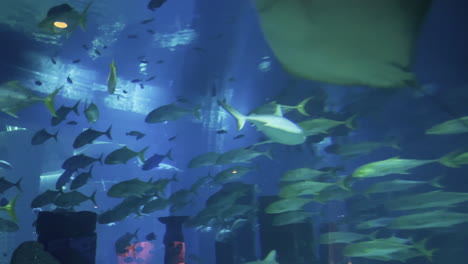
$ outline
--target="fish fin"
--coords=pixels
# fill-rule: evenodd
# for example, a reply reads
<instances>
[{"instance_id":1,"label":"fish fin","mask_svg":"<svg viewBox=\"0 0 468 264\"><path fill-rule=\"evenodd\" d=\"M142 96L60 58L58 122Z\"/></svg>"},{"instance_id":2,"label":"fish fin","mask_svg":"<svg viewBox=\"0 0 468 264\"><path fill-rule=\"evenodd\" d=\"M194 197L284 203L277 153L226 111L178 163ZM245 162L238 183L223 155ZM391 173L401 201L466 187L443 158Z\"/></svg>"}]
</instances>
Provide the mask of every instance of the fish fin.
<instances>
[{"instance_id":1,"label":"fish fin","mask_svg":"<svg viewBox=\"0 0 468 264\"><path fill-rule=\"evenodd\" d=\"M202 119L200 111L201 108L200 107L196 107L193 111L194 116L199 120L200 120Z\"/></svg>"},{"instance_id":2,"label":"fish fin","mask_svg":"<svg viewBox=\"0 0 468 264\"><path fill-rule=\"evenodd\" d=\"M143 149L139 152L138 151L138 156L141 162L142 161L144 164L145 160L144 155L147 150L149 147L149 146Z\"/></svg>"},{"instance_id":3,"label":"fish fin","mask_svg":"<svg viewBox=\"0 0 468 264\"><path fill-rule=\"evenodd\" d=\"M265 258L264 261L267 262L271 262L275 261L276 263L276 250L271 250Z\"/></svg>"},{"instance_id":4,"label":"fish fin","mask_svg":"<svg viewBox=\"0 0 468 264\"><path fill-rule=\"evenodd\" d=\"M102 158L103 158L103 154L102 152L98 159L98 161L99 161L101 165L103 165Z\"/></svg>"},{"instance_id":5,"label":"fish fin","mask_svg":"<svg viewBox=\"0 0 468 264\"><path fill-rule=\"evenodd\" d=\"M94 191L90 197L89 198L93 203L96 207L98 206L96 202L95 198L97 191Z\"/></svg>"},{"instance_id":6,"label":"fish fin","mask_svg":"<svg viewBox=\"0 0 468 264\"><path fill-rule=\"evenodd\" d=\"M439 250L437 249L433 249L429 250L426 248L426 244L428 240L427 238L417 242L413 242L413 244L414 248L424 255L431 263L433 260L433 253Z\"/></svg>"},{"instance_id":7,"label":"fish fin","mask_svg":"<svg viewBox=\"0 0 468 264\"><path fill-rule=\"evenodd\" d=\"M58 93L63 87L64 86L62 86L58 88L44 99L44 103L53 117L57 117L55 110L54 105L55 98Z\"/></svg>"},{"instance_id":8,"label":"fish fin","mask_svg":"<svg viewBox=\"0 0 468 264\"><path fill-rule=\"evenodd\" d=\"M5 82L5 86L14 87L20 87L20 82L16 80L12 81L10 81L6 83Z\"/></svg>"},{"instance_id":9,"label":"fish fin","mask_svg":"<svg viewBox=\"0 0 468 264\"><path fill-rule=\"evenodd\" d=\"M349 182L352 178L352 175L347 175L349 176L343 177L336 183L336 184L342 189L346 191L353 191L350 189L351 185Z\"/></svg>"},{"instance_id":10,"label":"fish fin","mask_svg":"<svg viewBox=\"0 0 468 264\"><path fill-rule=\"evenodd\" d=\"M357 114L356 114L352 116L351 117L344 121L345 126L349 128L350 129L354 129L356 128L353 123L357 116Z\"/></svg>"},{"instance_id":11,"label":"fish fin","mask_svg":"<svg viewBox=\"0 0 468 264\"><path fill-rule=\"evenodd\" d=\"M222 107L229 113L237 120L238 130L240 130L244 127L246 120L247 117L235 109L231 106L224 102L220 100L218 100L218 104Z\"/></svg>"},{"instance_id":12,"label":"fish fin","mask_svg":"<svg viewBox=\"0 0 468 264\"><path fill-rule=\"evenodd\" d=\"M90 167L89 172L88 170L88 174L91 175L89 177L91 178L92 177L91 173L93 169L94 165L93 163Z\"/></svg>"},{"instance_id":13,"label":"fish fin","mask_svg":"<svg viewBox=\"0 0 468 264\"><path fill-rule=\"evenodd\" d=\"M273 115L282 117L283 115L283 113L280 105L278 103L276 106L275 113Z\"/></svg>"},{"instance_id":14,"label":"fish fin","mask_svg":"<svg viewBox=\"0 0 468 264\"><path fill-rule=\"evenodd\" d=\"M311 97L309 97L300 102L296 107L297 111L306 116L311 116L306 112L305 107L310 100L314 98L312 95Z\"/></svg>"},{"instance_id":15,"label":"fish fin","mask_svg":"<svg viewBox=\"0 0 468 264\"><path fill-rule=\"evenodd\" d=\"M445 175L441 175L436 177L435 178L430 180L429 183L432 186L438 188L444 188L445 186L440 183L440 180L444 178Z\"/></svg>"},{"instance_id":16,"label":"fish fin","mask_svg":"<svg viewBox=\"0 0 468 264\"><path fill-rule=\"evenodd\" d=\"M172 149L168 150L168 151L165 155L169 160L174 161L173 157L172 156Z\"/></svg>"},{"instance_id":17,"label":"fish fin","mask_svg":"<svg viewBox=\"0 0 468 264\"><path fill-rule=\"evenodd\" d=\"M86 29L87 15L87 14L90 7L93 3L93 1L89 2L80 16L79 20L79 24L83 31L87 30Z\"/></svg>"},{"instance_id":18,"label":"fish fin","mask_svg":"<svg viewBox=\"0 0 468 264\"><path fill-rule=\"evenodd\" d=\"M80 116L79 112L78 111L78 107L81 101L82 100L78 100L76 104L72 107L73 112L78 116Z\"/></svg>"},{"instance_id":19,"label":"fish fin","mask_svg":"<svg viewBox=\"0 0 468 264\"><path fill-rule=\"evenodd\" d=\"M58 141L57 135L58 137L59 129L53 136L52 134L52 138L56 139L54 140L57 141Z\"/></svg>"},{"instance_id":20,"label":"fish fin","mask_svg":"<svg viewBox=\"0 0 468 264\"><path fill-rule=\"evenodd\" d=\"M15 210L16 208L16 203L19 196L19 194L17 194L14 198L14 199L9 202L6 206L2 207L0 207L1 209L6 211L12 218L13 221L16 222L17 222L17 218Z\"/></svg>"},{"instance_id":21,"label":"fish fin","mask_svg":"<svg viewBox=\"0 0 468 264\"><path fill-rule=\"evenodd\" d=\"M263 154L269 158L269 159L273 160L273 156L272 155L271 150L267 150L267 151L263 153Z\"/></svg>"},{"instance_id":22,"label":"fish fin","mask_svg":"<svg viewBox=\"0 0 468 264\"><path fill-rule=\"evenodd\" d=\"M174 174L171 178L172 181L179 182L179 180L177 178L177 173L174 173Z\"/></svg>"},{"instance_id":23,"label":"fish fin","mask_svg":"<svg viewBox=\"0 0 468 264\"><path fill-rule=\"evenodd\" d=\"M17 112L13 112L9 111L5 113L7 113L7 114L15 118L18 118L17 114L15 113Z\"/></svg>"},{"instance_id":24,"label":"fish fin","mask_svg":"<svg viewBox=\"0 0 468 264\"><path fill-rule=\"evenodd\" d=\"M460 164L455 163L453 159L460 154L464 152L460 150L456 150L454 151L449 153L441 157L438 161L438 162L447 167L456 168L460 167Z\"/></svg>"},{"instance_id":25,"label":"fish fin","mask_svg":"<svg viewBox=\"0 0 468 264\"><path fill-rule=\"evenodd\" d=\"M18 190L22 192L21 184L22 178L20 178L14 185Z\"/></svg>"},{"instance_id":26,"label":"fish fin","mask_svg":"<svg viewBox=\"0 0 468 264\"><path fill-rule=\"evenodd\" d=\"M110 125L106 132L104 134L111 140L113 140L111 134L112 125Z\"/></svg>"}]
</instances>

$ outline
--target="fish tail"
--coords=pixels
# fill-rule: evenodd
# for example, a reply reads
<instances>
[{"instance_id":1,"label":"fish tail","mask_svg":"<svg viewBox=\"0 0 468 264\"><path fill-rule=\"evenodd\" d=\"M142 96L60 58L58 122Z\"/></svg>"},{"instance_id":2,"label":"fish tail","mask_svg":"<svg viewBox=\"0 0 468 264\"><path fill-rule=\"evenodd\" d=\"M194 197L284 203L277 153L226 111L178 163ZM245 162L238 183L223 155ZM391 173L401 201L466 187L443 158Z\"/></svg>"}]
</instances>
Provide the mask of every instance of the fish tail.
<instances>
[{"instance_id":1,"label":"fish tail","mask_svg":"<svg viewBox=\"0 0 468 264\"><path fill-rule=\"evenodd\" d=\"M351 191L350 186L349 180L353 177L350 175L351 176L342 177L337 183L338 186L342 189L346 191Z\"/></svg>"},{"instance_id":2,"label":"fish tail","mask_svg":"<svg viewBox=\"0 0 468 264\"><path fill-rule=\"evenodd\" d=\"M165 155L166 157L172 161L174 161L173 157L172 156L172 149L170 149Z\"/></svg>"},{"instance_id":3,"label":"fish tail","mask_svg":"<svg viewBox=\"0 0 468 264\"><path fill-rule=\"evenodd\" d=\"M433 249L429 250L426 248L426 244L428 239L423 239L423 240L413 243L414 248L424 255L431 263L433 260L433 254L439 249Z\"/></svg>"},{"instance_id":4,"label":"fish tail","mask_svg":"<svg viewBox=\"0 0 468 264\"><path fill-rule=\"evenodd\" d=\"M238 130L240 130L244 127L246 120L246 116L239 112L237 110L230 106L226 103L220 100L218 100L218 104L222 107L228 112L235 118L236 118L238 125Z\"/></svg>"},{"instance_id":5,"label":"fish tail","mask_svg":"<svg viewBox=\"0 0 468 264\"><path fill-rule=\"evenodd\" d=\"M94 191L90 197L89 198L95 206L98 206L95 198L97 191Z\"/></svg>"},{"instance_id":6,"label":"fish tail","mask_svg":"<svg viewBox=\"0 0 468 264\"><path fill-rule=\"evenodd\" d=\"M199 120L203 119L201 118L200 107L198 107L194 109L193 112L194 116Z\"/></svg>"},{"instance_id":7,"label":"fish tail","mask_svg":"<svg viewBox=\"0 0 468 264\"><path fill-rule=\"evenodd\" d=\"M80 16L79 20L79 24L80 26L83 30L84 31L86 30L87 16L88 11L93 2L92 0L91 2L89 2Z\"/></svg>"},{"instance_id":8,"label":"fish tail","mask_svg":"<svg viewBox=\"0 0 468 264\"><path fill-rule=\"evenodd\" d=\"M57 138L59 131L57 131L53 136L52 134L52 138L56 139L54 140L57 141L58 141L58 138Z\"/></svg>"},{"instance_id":9,"label":"fish tail","mask_svg":"<svg viewBox=\"0 0 468 264\"><path fill-rule=\"evenodd\" d=\"M106 132L104 134L111 140L113 140L111 134L112 125L110 125Z\"/></svg>"},{"instance_id":10,"label":"fish tail","mask_svg":"<svg viewBox=\"0 0 468 264\"><path fill-rule=\"evenodd\" d=\"M81 101L82 100L78 100L76 104L72 107L73 112L78 116L80 116L79 112L78 111L78 107Z\"/></svg>"},{"instance_id":11,"label":"fish tail","mask_svg":"<svg viewBox=\"0 0 468 264\"><path fill-rule=\"evenodd\" d=\"M453 161L455 157L462 153L462 151L458 150L455 151L451 152L441 157L438 161L438 162L447 167L456 168L457 168L461 165Z\"/></svg>"},{"instance_id":12,"label":"fish tail","mask_svg":"<svg viewBox=\"0 0 468 264\"><path fill-rule=\"evenodd\" d=\"M21 184L22 178L20 178L14 185L18 190L22 192Z\"/></svg>"},{"instance_id":13,"label":"fish tail","mask_svg":"<svg viewBox=\"0 0 468 264\"><path fill-rule=\"evenodd\" d=\"M91 165L89 170L88 172L90 179L92 175L91 174L91 173L93 169L94 165L95 164Z\"/></svg>"},{"instance_id":14,"label":"fish tail","mask_svg":"<svg viewBox=\"0 0 468 264\"><path fill-rule=\"evenodd\" d=\"M311 97L309 97L300 102L296 107L297 111L306 116L311 116L306 112L305 107L310 100L314 98L312 95Z\"/></svg>"},{"instance_id":15,"label":"fish tail","mask_svg":"<svg viewBox=\"0 0 468 264\"><path fill-rule=\"evenodd\" d=\"M354 129L356 128L354 124L354 120L356 119L357 115L356 113L355 115L351 116L351 117L344 121L345 126L349 128L350 129Z\"/></svg>"},{"instance_id":16,"label":"fish tail","mask_svg":"<svg viewBox=\"0 0 468 264\"><path fill-rule=\"evenodd\" d=\"M57 117L56 112L54 106L54 104L55 98L58 93L63 87L63 85L55 90L44 99L44 103L53 117Z\"/></svg>"},{"instance_id":17,"label":"fish tail","mask_svg":"<svg viewBox=\"0 0 468 264\"><path fill-rule=\"evenodd\" d=\"M17 218L15 210L16 206L16 203L19 196L19 194L17 194L14 199L9 202L6 206L2 207L0 207L0 209L5 211L11 216L13 221L16 222L17 222Z\"/></svg>"},{"instance_id":18,"label":"fish tail","mask_svg":"<svg viewBox=\"0 0 468 264\"><path fill-rule=\"evenodd\" d=\"M445 186L440 183L440 181L444 176L445 175L441 175L436 177L435 178L430 180L429 183L432 186L438 188L444 188Z\"/></svg>"},{"instance_id":19,"label":"fish tail","mask_svg":"<svg viewBox=\"0 0 468 264\"><path fill-rule=\"evenodd\" d=\"M102 159L103 157L103 153L101 153L101 154L97 160L97 162L98 160L100 164L103 165Z\"/></svg>"},{"instance_id":20,"label":"fish tail","mask_svg":"<svg viewBox=\"0 0 468 264\"><path fill-rule=\"evenodd\" d=\"M142 161L144 164L145 160L144 155L147 150L149 147L150 146L146 147L139 152L138 151L138 156L141 162Z\"/></svg>"},{"instance_id":21,"label":"fish tail","mask_svg":"<svg viewBox=\"0 0 468 264\"><path fill-rule=\"evenodd\" d=\"M177 178L177 173L176 173L172 176L171 180L176 182L180 182L179 181Z\"/></svg>"}]
</instances>

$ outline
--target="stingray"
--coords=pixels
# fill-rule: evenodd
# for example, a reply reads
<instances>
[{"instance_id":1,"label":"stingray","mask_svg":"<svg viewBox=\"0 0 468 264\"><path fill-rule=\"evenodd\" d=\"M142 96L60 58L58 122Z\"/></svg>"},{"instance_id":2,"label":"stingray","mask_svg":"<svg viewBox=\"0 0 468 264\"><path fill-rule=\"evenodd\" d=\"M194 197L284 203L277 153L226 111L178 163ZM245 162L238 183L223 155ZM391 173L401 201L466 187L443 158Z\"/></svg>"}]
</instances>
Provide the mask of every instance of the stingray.
<instances>
[{"instance_id":1,"label":"stingray","mask_svg":"<svg viewBox=\"0 0 468 264\"><path fill-rule=\"evenodd\" d=\"M306 79L341 85L362 85L383 88L391 88L407 86L415 83L414 75L411 71L416 40L425 16L431 4L431 0L271 0L254 0L259 16L260 24L265 38L279 61L285 70L293 75Z\"/></svg>"}]
</instances>

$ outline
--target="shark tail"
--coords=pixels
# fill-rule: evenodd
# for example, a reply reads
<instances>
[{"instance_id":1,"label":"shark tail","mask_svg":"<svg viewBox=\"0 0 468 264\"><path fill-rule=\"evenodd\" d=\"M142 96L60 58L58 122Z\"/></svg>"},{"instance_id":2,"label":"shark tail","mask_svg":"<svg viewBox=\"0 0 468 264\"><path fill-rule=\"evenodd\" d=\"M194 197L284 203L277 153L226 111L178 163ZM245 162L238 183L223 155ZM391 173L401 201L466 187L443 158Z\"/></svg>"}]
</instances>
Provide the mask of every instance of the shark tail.
<instances>
[{"instance_id":1,"label":"shark tail","mask_svg":"<svg viewBox=\"0 0 468 264\"><path fill-rule=\"evenodd\" d=\"M44 99L44 103L53 117L57 117L56 112L54 106L54 104L55 98L58 93L63 87L63 86L60 87L55 90L55 91L50 94Z\"/></svg>"},{"instance_id":2,"label":"shark tail","mask_svg":"<svg viewBox=\"0 0 468 264\"><path fill-rule=\"evenodd\" d=\"M220 100L218 100L218 104L222 107L234 117L237 121L238 126L238 130L240 130L244 127L246 120L247 117L235 109L231 106L224 102Z\"/></svg>"}]
</instances>

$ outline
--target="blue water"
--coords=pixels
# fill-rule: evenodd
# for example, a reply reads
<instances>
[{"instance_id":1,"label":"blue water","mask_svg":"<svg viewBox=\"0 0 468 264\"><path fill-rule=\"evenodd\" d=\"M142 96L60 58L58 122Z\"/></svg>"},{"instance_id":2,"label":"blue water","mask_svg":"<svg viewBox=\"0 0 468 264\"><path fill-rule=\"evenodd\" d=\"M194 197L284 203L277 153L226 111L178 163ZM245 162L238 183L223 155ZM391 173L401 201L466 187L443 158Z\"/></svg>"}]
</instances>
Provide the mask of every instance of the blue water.
<instances>
[{"instance_id":1,"label":"blue water","mask_svg":"<svg viewBox=\"0 0 468 264\"><path fill-rule=\"evenodd\" d=\"M405 88L392 92L358 86L343 86L306 80L286 72L263 36L252 1L169 0L154 12L148 9L146 1L95 1L88 12L86 31L78 28L69 35L55 38L41 34L36 26L50 7L61 3L52 0L43 2L9 0L0 6L11 5L0 20L0 84L14 80L42 95L48 94L58 87L64 85L54 102L56 108L62 105L71 107L80 99L79 116L71 112L65 121L57 126L50 125L51 116L43 104L36 104L18 112L19 119L0 112L0 159L12 164L13 170L0 169L0 174L13 183L22 177L21 192L16 207L20 229L13 233L0 233L8 243L0 245L0 251L10 257L20 242L38 239L32 224L38 212L30 207L30 202L39 194L54 187L63 161L73 155L72 143L78 134L89 127L104 132L112 124L112 141L102 136L99 144L89 146L84 153L92 157L105 156L114 150L126 146L137 152L147 147L145 159L157 154L163 155L172 149L173 161L165 158L158 168L144 172L137 158L131 159L127 164L111 165L94 164L92 178L79 191L89 196L96 190L97 207L88 201L74 209L102 213L118 204L122 200L105 195L114 183L136 178L146 181L172 177L176 172L179 182L172 182L166 190L167 196L183 188L188 189L196 180L209 174L214 175L230 166L187 168L190 159L207 152L224 152L236 148L247 147L267 138L249 123L239 132L235 119L218 106L217 100L225 100L245 115L258 106L275 100L284 105L295 105L308 96L324 97L307 106L313 118L324 117L343 121L353 114L357 115L356 131L343 128L332 131L332 135L312 136L303 144L295 146L273 144L258 146L258 150L272 152L273 160L261 156L248 165L253 170L240 181L256 185L256 196L277 195L279 191L279 178L285 171L303 167L316 168L343 166L340 176L345 177L364 164L397 156L415 159L436 159L467 144L467 134L443 136L424 135L424 131L434 125L454 118L468 115L467 101L468 67L467 3L461 0L449 1L435 0L424 22L416 45L413 71L418 82L425 87L424 94ZM139 227L139 241L153 231L156 235L151 253L155 258L153 263L163 263L165 227L156 218L171 214L168 209L141 216L134 214L114 224L97 224L98 237L96 263L118 263L113 243L126 232L134 233ZM354 231L351 216L361 222L366 209L381 217L392 214L359 195L348 200L308 205L305 210L321 214L312 218L315 240L332 225L341 231ZM382 230L382 236L429 238L429 248L438 248L433 263L463 263L467 256L463 249L468 243L468 237L462 233L468 226L464 223L449 228L411 231ZM410 175L388 177L425 181L441 175L445 191L468 193L465 167L454 169L433 164L412 170ZM198 230L191 228L185 229L187 263L198 263L188 255L198 255L201 263L215 263L215 242L217 233L225 227L216 226ZM382 141L396 137L402 150L384 148L350 161L324 151L329 144L345 141ZM155 108L171 103L190 109L200 109L201 119L188 115L178 120L155 124L144 123L146 115ZM173 215L194 215L204 208L206 199L219 190L219 186L205 184L193 198L193 202ZM329 260L321 247L315 242L312 246L317 263L376 263L380 261L343 257L339 253ZM33 134L43 128L53 134L59 132L57 142L52 139L39 146L31 146L30 141ZM235 262L242 263L266 256L258 233L261 228L256 219L252 225L256 257ZM88 123L83 112L85 104L93 102L99 107L100 119L94 124ZM107 93L107 80L112 60L116 63L118 79L116 94ZM295 111L284 115L296 123L308 119ZM73 0L68 4L81 11L88 2L83 0ZM19 191L13 187L0 195L10 201ZM139 140L125 134L133 130L143 132L146 136ZM374 178L355 187L361 189L383 179ZM123 263L143 263L141 258L130 256ZM427 263L425 258L408 259L405 263ZM466 202L456 206L456 211L467 213ZM390 194L378 198L386 202L401 194ZM237 237L236 241L241 244L251 237ZM55 206L45 206L42 210L52 210ZM76 121L77 125L67 125L67 121ZM155 20L145 24L141 22L151 18ZM363 206L361 212L352 206ZM234 140L240 133L246 136ZM69 76L74 83L66 82Z\"/></svg>"}]
</instances>

